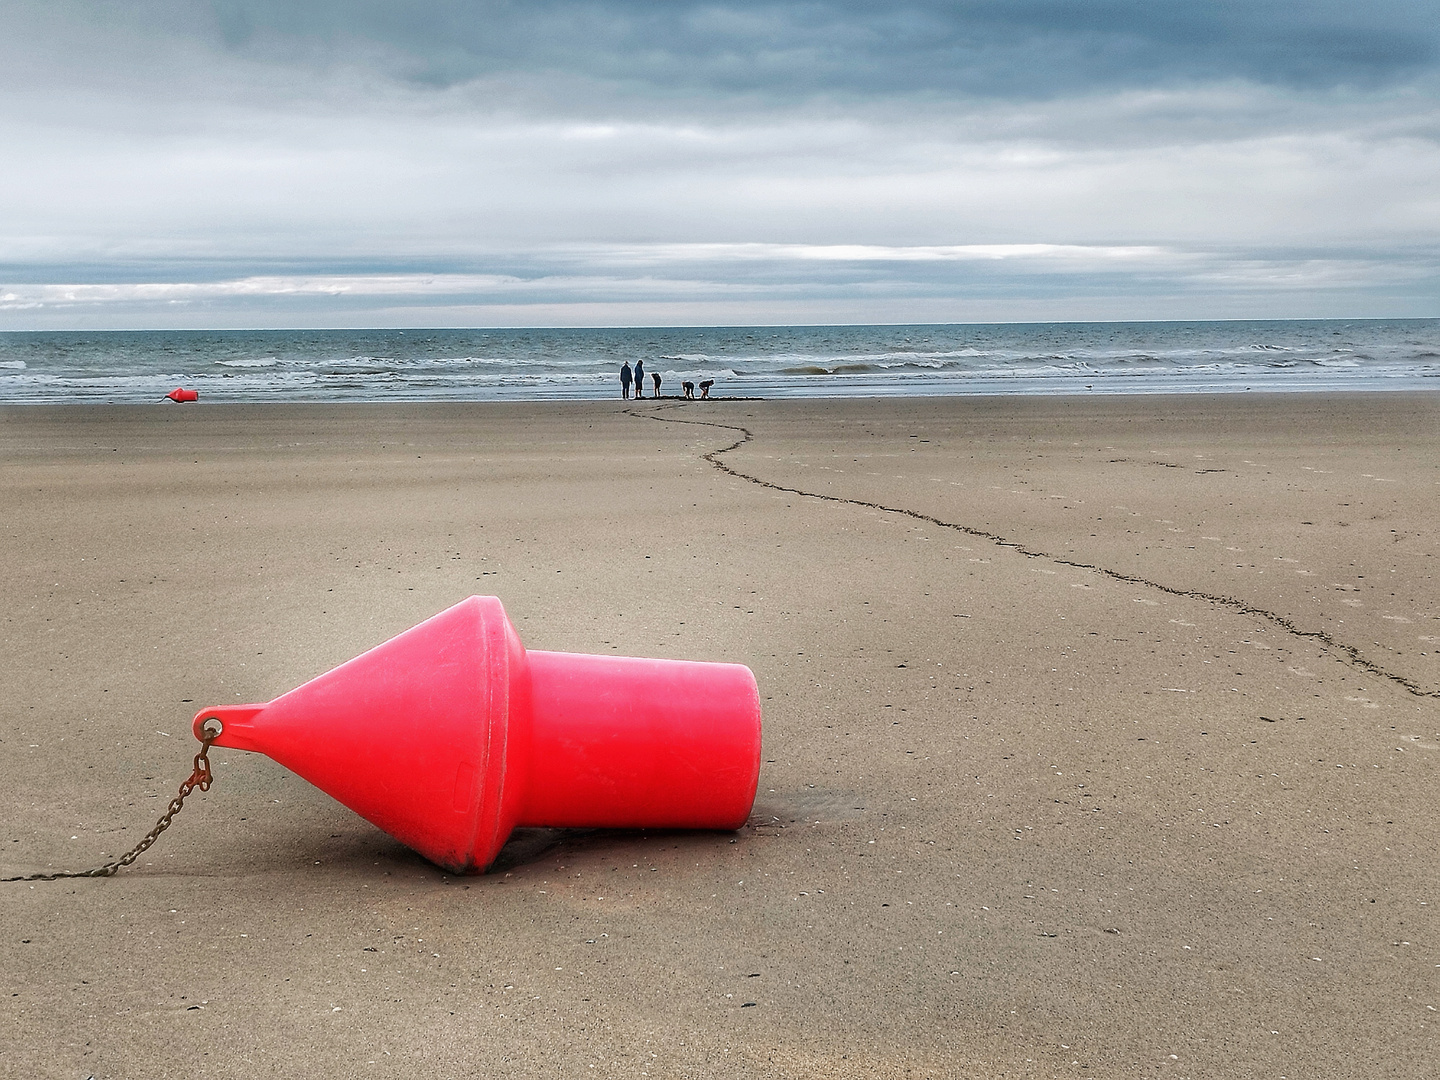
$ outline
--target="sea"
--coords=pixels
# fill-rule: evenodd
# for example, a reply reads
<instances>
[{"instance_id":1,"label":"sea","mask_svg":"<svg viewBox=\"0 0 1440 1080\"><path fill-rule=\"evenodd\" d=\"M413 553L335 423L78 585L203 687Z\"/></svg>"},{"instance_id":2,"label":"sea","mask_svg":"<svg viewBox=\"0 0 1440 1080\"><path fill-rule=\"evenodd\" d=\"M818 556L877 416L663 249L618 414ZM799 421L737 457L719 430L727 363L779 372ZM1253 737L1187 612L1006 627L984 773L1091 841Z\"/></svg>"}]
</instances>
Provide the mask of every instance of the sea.
<instances>
[{"instance_id":1,"label":"sea","mask_svg":"<svg viewBox=\"0 0 1440 1080\"><path fill-rule=\"evenodd\" d=\"M202 403L585 400L619 398L621 365L644 363L647 399L653 392L651 374L660 374L662 396L680 396L683 384L711 382L714 398L837 398L954 395L1020 395L1440 390L1440 319L1416 320L1329 320L555 329L195 330L0 333L0 403L158 403L176 387L196 390Z\"/></svg>"}]
</instances>

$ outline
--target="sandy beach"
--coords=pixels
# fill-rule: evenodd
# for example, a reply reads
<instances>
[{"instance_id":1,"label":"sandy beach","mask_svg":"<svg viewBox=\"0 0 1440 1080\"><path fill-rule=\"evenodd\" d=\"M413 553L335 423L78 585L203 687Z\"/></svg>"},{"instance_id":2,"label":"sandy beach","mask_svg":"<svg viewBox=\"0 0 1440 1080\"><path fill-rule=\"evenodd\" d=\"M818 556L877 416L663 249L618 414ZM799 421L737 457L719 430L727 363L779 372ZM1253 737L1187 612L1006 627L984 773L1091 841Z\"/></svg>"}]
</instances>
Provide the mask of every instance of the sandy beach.
<instances>
[{"instance_id":1,"label":"sandy beach","mask_svg":"<svg viewBox=\"0 0 1440 1080\"><path fill-rule=\"evenodd\" d=\"M1214 1077L1418 1077L1433 1069L1440 1007L1440 585L1434 560L1440 501L1440 394L657 402L540 405L0 407L5 609L0 644L0 876L100 865L148 831L191 766L190 719L201 706L272 698L474 593L499 596L529 648L742 662L757 674L764 713L764 761L752 823L736 834L520 831L487 875L447 876L266 757L217 749L213 789L195 794L158 844L113 879L0 884L0 1077Z\"/></svg>"}]
</instances>

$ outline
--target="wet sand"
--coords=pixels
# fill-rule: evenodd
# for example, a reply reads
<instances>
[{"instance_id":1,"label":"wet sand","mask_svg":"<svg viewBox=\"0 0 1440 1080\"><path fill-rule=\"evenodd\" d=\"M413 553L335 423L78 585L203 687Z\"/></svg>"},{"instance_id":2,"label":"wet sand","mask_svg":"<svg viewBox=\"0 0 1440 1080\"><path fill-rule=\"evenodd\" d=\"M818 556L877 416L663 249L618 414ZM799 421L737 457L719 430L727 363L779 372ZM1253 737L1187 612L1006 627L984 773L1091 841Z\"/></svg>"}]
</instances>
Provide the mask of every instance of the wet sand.
<instances>
[{"instance_id":1,"label":"wet sand","mask_svg":"<svg viewBox=\"0 0 1440 1080\"><path fill-rule=\"evenodd\" d=\"M1435 855L1440 809L1440 592L1433 552L1440 498L1440 395L1411 395L310 407L0 408L5 608L0 644L0 875L101 864L141 838L190 769L189 719L201 705L269 699L473 593L499 595L530 648L745 662L758 675L764 711L765 758L753 822L737 834L522 831L485 876L446 876L267 758L216 750L215 783L136 864L111 880L0 884L0 1077L643 1075L659 1077L1417 1077L1433 1067L1440 992Z\"/></svg>"}]
</instances>

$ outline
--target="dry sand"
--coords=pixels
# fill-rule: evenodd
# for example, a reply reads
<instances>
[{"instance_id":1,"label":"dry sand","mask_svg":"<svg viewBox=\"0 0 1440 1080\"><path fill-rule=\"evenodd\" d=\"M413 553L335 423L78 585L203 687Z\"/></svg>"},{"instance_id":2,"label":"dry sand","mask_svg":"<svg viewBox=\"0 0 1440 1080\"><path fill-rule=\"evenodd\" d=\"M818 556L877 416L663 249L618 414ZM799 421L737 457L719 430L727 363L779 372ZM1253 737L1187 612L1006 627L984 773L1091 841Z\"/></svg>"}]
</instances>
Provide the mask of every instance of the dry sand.
<instances>
[{"instance_id":1,"label":"dry sand","mask_svg":"<svg viewBox=\"0 0 1440 1080\"><path fill-rule=\"evenodd\" d=\"M0 884L0 1075L8 1077L568 1076L741 1077L1420 1077L1435 1068L1440 987L1436 846L1440 808L1440 604L1433 558L1440 493L1440 396L652 403L522 406L0 408L5 607L0 647L0 874L99 864L143 836L190 767L189 717L202 705L269 699L473 593L500 595L529 647L746 662L758 675L764 707L765 761L753 824L734 835L522 832L486 876L449 878L264 757L217 750L216 781L137 864L111 880Z\"/></svg>"}]
</instances>

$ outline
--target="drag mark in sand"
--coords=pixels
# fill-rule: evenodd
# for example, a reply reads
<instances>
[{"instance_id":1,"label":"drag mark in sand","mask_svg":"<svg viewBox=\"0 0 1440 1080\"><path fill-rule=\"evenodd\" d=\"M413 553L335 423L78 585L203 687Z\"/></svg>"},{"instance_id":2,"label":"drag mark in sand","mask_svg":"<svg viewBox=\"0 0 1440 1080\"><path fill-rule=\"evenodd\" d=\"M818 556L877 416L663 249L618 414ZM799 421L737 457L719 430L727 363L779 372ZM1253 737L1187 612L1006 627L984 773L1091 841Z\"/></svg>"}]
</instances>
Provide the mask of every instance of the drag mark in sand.
<instances>
[{"instance_id":1,"label":"drag mark in sand","mask_svg":"<svg viewBox=\"0 0 1440 1080\"><path fill-rule=\"evenodd\" d=\"M827 494L779 484L741 471L720 460L722 456L754 440L754 433L743 426L712 421L690 420L626 410L632 416L664 422L710 427L738 433L740 438L728 445L701 455L702 459L730 476L768 489L823 501L846 504L907 517L993 543L1028 558L1046 560L1058 565L1090 571L1113 580L1156 590L1176 597L1196 600L1267 621L1297 638L1314 642L1327 650L1338 654L1354 667L1394 683L1416 697L1440 699L1440 690L1427 689L1409 678L1389 670L1369 659L1355 646L1339 641L1327 631L1302 629L1286 616L1253 605L1238 598L1196 590L1183 589L1095 564L1069 559L1034 549L990 531L942 519L920 511L865 500ZM684 407L672 404L661 408Z\"/></svg>"}]
</instances>

